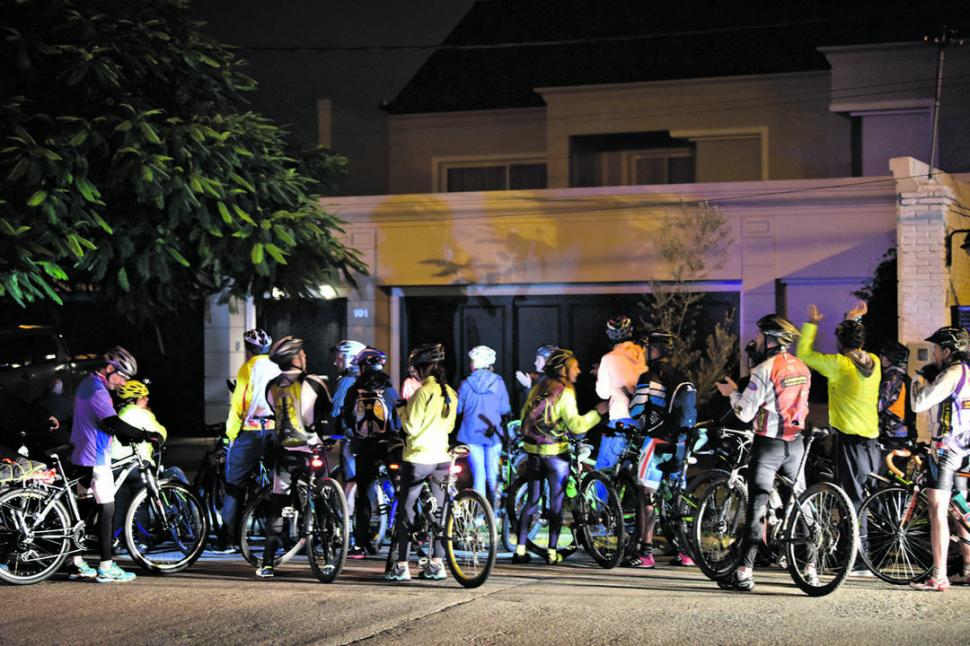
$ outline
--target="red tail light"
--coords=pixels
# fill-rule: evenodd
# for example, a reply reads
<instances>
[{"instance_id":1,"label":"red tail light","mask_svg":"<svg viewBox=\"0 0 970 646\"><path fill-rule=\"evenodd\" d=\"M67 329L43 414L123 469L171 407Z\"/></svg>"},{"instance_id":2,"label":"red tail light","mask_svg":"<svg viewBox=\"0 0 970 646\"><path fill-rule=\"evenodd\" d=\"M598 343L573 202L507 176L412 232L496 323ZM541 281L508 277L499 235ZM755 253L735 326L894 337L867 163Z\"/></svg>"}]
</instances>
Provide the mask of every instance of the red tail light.
<instances>
[{"instance_id":1,"label":"red tail light","mask_svg":"<svg viewBox=\"0 0 970 646\"><path fill-rule=\"evenodd\" d=\"M324 464L323 460L319 457L313 457L310 462L311 468L316 469L322 468Z\"/></svg>"},{"instance_id":2,"label":"red tail light","mask_svg":"<svg viewBox=\"0 0 970 646\"><path fill-rule=\"evenodd\" d=\"M389 464L388 467L390 470L395 471L399 469L400 465L398 464Z\"/></svg>"}]
</instances>

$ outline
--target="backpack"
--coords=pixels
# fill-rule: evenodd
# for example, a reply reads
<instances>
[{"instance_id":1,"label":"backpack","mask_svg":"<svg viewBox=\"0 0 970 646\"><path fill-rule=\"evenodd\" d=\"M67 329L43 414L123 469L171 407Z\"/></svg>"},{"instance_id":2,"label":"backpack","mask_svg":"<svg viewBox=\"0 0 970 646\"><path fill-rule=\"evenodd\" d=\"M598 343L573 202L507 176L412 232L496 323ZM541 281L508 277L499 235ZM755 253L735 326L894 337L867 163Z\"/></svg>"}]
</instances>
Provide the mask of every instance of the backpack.
<instances>
[{"instance_id":1,"label":"backpack","mask_svg":"<svg viewBox=\"0 0 970 646\"><path fill-rule=\"evenodd\" d=\"M384 399L384 387L372 389L362 387L357 389L357 397L354 410L354 432L357 437L364 438L385 433L389 430L391 422L391 414Z\"/></svg>"},{"instance_id":2,"label":"backpack","mask_svg":"<svg viewBox=\"0 0 970 646\"><path fill-rule=\"evenodd\" d=\"M520 431L524 439L534 444L539 445L555 444L561 441L563 430L558 428L560 419L552 417L553 408L560 398L565 389L564 385L558 382L552 382L545 392L538 393L523 418Z\"/></svg>"}]
</instances>

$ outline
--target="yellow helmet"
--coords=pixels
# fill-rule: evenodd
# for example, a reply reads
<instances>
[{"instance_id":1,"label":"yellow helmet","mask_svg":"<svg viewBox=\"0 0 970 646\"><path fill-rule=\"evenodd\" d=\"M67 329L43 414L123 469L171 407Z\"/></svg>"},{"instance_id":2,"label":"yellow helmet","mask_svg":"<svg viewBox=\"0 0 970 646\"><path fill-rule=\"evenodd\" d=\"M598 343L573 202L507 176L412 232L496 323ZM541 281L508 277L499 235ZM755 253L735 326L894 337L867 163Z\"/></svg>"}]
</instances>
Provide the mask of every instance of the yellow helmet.
<instances>
[{"instance_id":1,"label":"yellow helmet","mask_svg":"<svg viewBox=\"0 0 970 646\"><path fill-rule=\"evenodd\" d=\"M121 400L130 400L149 396L149 391L147 387L143 382L136 380L128 380L124 385L119 388L118 393Z\"/></svg>"}]
</instances>

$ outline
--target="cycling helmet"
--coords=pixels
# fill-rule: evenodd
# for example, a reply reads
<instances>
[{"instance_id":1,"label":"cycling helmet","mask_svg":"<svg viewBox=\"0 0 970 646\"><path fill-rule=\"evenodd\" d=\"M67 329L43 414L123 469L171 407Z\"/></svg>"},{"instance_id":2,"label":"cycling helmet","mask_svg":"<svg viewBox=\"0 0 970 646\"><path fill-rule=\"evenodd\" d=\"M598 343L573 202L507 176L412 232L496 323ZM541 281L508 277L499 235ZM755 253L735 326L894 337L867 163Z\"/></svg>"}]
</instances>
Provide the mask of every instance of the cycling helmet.
<instances>
[{"instance_id":1,"label":"cycling helmet","mask_svg":"<svg viewBox=\"0 0 970 646\"><path fill-rule=\"evenodd\" d=\"M104 359L106 364L114 367L117 372L127 379L133 378L137 373L137 363L133 355L121 346L116 346L105 352Z\"/></svg>"},{"instance_id":2,"label":"cycling helmet","mask_svg":"<svg viewBox=\"0 0 970 646\"><path fill-rule=\"evenodd\" d=\"M879 350L879 355L886 357L893 366L907 366L910 352L907 346L897 342L891 341L883 344Z\"/></svg>"},{"instance_id":3,"label":"cycling helmet","mask_svg":"<svg viewBox=\"0 0 970 646\"><path fill-rule=\"evenodd\" d=\"M800 334L798 328L792 323L784 317L777 314L769 314L758 320L756 324L759 330L767 337L772 337L782 346L787 346L793 343Z\"/></svg>"},{"instance_id":4,"label":"cycling helmet","mask_svg":"<svg viewBox=\"0 0 970 646\"><path fill-rule=\"evenodd\" d=\"M611 341L620 342L631 339L633 335L633 322L628 316L622 315L611 319L607 322L606 331L608 337Z\"/></svg>"},{"instance_id":5,"label":"cycling helmet","mask_svg":"<svg viewBox=\"0 0 970 646\"><path fill-rule=\"evenodd\" d=\"M143 382L136 380L128 380L125 384L118 389L118 395L121 400L133 400L149 396L149 391L147 387Z\"/></svg>"},{"instance_id":6,"label":"cycling helmet","mask_svg":"<svg viewBox=\"0 0 970 646\"><path fill-rule=\"evenodd\" d=\"M382 370L387 361L387 355L378 349L368 346L359 352L354 359L354 363L363 370L369 370L378 371Z\"/></svg>"},{"instance_id":7,"label":"cycling helmet","mask_svg":"<svg viewBox=\"0 0 970 646\"><path fill-rule=\"evenodd\" d=\"M272 337L264 330L257 328L245 331L243 338L249 349L257 354L267 354L272 344Z\"/></svg>"},{"instance_id":8,"label":"cycling helmet","mask_svg":"<svg viewBox=\"0 0 970 646\"><path fill-rule=\"evenodd\" d=\"M953 353L966 353L970 352L970 333L965 329L959 327L949 326L937 329L931 336L924 339L931 343L938 345L942 348L950 348Z\"/></svg>"},{"instance_id":9,"label":"cycling helmet","mask_svg":"<svg viewBox=\"0 0 970 646\"><path fill-rule=\"evenodd\" d=\"M553 352L559 349L558 346L552 345L542 345L537 348L535 352L535 356L540 357L547 361Z\"/></svg>"},{"instance_id":10,"label":"cycling helmet","mask_svg":"<svg viewBox=\"0 0 970 646\"><path fill-rule=\"evenodd\" d=\"M293 360L303 348L304 340L290 335L287 335L275 341L269 351L270 359L282 367L287 367L291 365Z\"/></svg>"},{"instance_id":11,"label":"cycling helmet","mask_svg":"<svg viewBox=\"0 0 970 646\"><path fill-rule=\"evenodd\" d=\"M408 366L418 366L430 364L445 360L445 351L443 345L439 343L430 343L420 345L411 350L408 357Z\"/></svg>"},{"instance_id":12,"label":"cycling helmet","mask_svg":"<svg viewBox=\"0 0 970 646\"><path fill-rule=\"evenodd\" d=\"M860 322L851 319L842 321L836 328L835 333L838 341L841 347L849 350L862 348L865 342L866 335L865 328Z\"/></svg>"},{"instance_id":13,"label":"cycling helmet","mask_svg":"<svg viewBox=\"0 0 970 646\"><path fill-rule=\"evenodd\" d=\"M677 339L672 333L665 331L654 331L640 339L643 347L656 349L661 357L669 355L673 348Z\"/></svg>"},{"instance_id":14,"label":"cycling helmet","mask_svg":"<svg viewBox=\"0 0 970 646\"><path fill-rule=\"evenodd\" d=\"M345 355L348 359L352 359L358 355L358 354L367 347L361 342L353 340L342 340L335 345L332 349L333 352Z\"/></svg>"},{"instance_id":15,"label":"cycling helmet","mask_svg":"<svg viewBox=\"0 0 970 646\"><path fill-rule=\"evenodd\" d=\"M496 351L489 347L484 345L480 345L473 348L468 354L472 361L474 369L487 368L493 366L496 360Z\"/></svg>"},{"instance_id":16,"label":"cycling helmet","mask_svg":"<svg viewBox=\"0 0 970 646\"><path fill-rule=\"evenodd\" d=\"M565 368L569 360L575 357L574 353L570 350L562 348L556 348L547 360L543 369L546 374L552 376L558 376L561 370Z\"/></svg>"}]
</instances>

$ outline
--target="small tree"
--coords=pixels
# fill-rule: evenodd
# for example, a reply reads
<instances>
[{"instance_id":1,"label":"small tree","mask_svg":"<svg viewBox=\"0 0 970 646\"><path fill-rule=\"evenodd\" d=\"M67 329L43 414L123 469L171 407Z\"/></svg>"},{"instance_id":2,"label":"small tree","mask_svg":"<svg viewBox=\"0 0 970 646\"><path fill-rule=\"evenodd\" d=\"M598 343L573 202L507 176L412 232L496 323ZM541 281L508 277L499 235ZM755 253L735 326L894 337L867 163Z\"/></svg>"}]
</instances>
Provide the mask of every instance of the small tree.
<instances>
[{"instance_id":1,"label":"small tree","mask_svg":"<svg viewBox=\"0 0 970 646\"><path fill-rule=\"evenodd\" d=\"M204 36L190 19L186 0L12 0L0 3L0 58L8 62L0 83L0 296L21 303L46 298L59 301L58 290L87 289L133 321L162 317L219 292L227 298L259 294L276 287L293 296L305 296L365 268L357 254L339 241L340 220L321 209L313 192L332 185L346 161L316 152L301 161L287 157L281 129L247 109L244 94L255 86L229 48Z\"/></svg>"},{"instance_id":2,"label":"small tree","mask_svg":"<svg viewBox=\"0 0 970 646\"><path fill-rule=\"evenodd\" d=\"M697 387L699 402L704 404L712 396L715 382L731 369L737 358L737 336L733 333L734 313L730 312L720 321L716 322L712 331L699 343L703 293L692 290L691 285L707 278L711 270L722 267L733 243L730 228L724 216L717 208L705 202L693 207L682 205L678 211L666 214L656 245L659 257L668 270L669 281L653 281L652 290L641 302L641 323L646 329L670 331L680 339L671 358L672 364L688 375Z\"/></svg>"},{"instance_id":3,"label":"small tree","mask_svg":"<svg viewBox=\"0 0 970 646\"><path fill-rule=\"evenodd\" d=\"M856 297L867 302L868 310L862 321L866 328L867 336L866 347L875 353L883 343L897 341L898 337L898 288L896 247L891 247L884 254L873 275L860 290L853 292Z\"/></svg>"}]
</instances>

